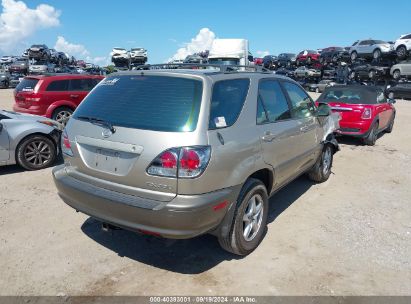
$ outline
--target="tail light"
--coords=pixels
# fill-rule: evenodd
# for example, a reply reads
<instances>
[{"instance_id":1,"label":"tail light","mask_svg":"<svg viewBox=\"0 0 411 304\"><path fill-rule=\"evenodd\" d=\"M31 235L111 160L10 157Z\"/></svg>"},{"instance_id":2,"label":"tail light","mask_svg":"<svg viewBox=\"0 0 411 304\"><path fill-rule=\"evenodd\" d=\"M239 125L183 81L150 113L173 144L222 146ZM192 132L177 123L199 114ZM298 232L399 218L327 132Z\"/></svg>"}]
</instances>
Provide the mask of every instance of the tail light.
<instances>
[{"instance_id":1,"label":"tail light","mask_svg":"<svg viewBox=\"0 0 411 304\"><path fill-rule=\"evenodd\" d=\"M69 156L73 156L73 152L71 148L71 144L69 140L69 138L67 134L66 130L64 130L62 136L62 141L61 145L62 153Z\"/></svg>"},{"instance_id":2,"label":"tail light","mask_svg":"<svg viewBox=\"0 0 411 304\"><path fill-rule=\"evenodd\" d=\"M194 147L182 147L169 149L163 152L153 160L147 169L147 173L151 175L180 178L194 178L200 176L205 170L210 159L211 149L209 146L196 146Z\"/></svg>"},{"instance_id":3,"label":"tail light","mask_svg":"<svg viewBox=\"0 0 411 304\"><path fill-rule=\"evenodd\" d=\"M371 119L372 113L372 112L371 108L365 108L361 118L364 119Z\"/></svg>"}]
</instances>

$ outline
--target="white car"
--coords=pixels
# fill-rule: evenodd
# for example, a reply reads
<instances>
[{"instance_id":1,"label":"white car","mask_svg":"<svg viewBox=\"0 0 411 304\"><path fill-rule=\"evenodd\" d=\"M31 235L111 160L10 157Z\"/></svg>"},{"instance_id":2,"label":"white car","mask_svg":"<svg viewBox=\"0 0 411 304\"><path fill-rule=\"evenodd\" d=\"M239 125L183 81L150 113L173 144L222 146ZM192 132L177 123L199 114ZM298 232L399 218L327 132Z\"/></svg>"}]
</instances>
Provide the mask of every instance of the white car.
<instances>
[{"instance_id":1,"label":"white car","mask_svg":"<svg viewBox=\"0 0 411 304\"><path fill-rule=\"evenodd\" d=\"M349 52L350 52L351 61L355 61L359 57L371 57L375 59L379 59L382 55L391 53L392 49L392 45L390 43L380 40L368 39L360 40L355 42L351 47Z\"/></svg>"},{"instance_id":2,"label":"white car","mask_svg":"<svg viewBox=\"0 0 411 304\"><path fill-rule=\"evenodd\" d=\"M130 58L131 62L147 63L147 50L143 48L139 47L137 48L132 48L129 53Z\"/></svg>"},{"instance_id":3,"label":"white car","mask_svg":"<svg viewBox=\"0 0 411 304\"><path fill-rule=\"evenodd\" d=\"M411 49L411 33L409 34L401 35L395 42L393 48L393 50L395 50L399 59L405 59Z\"/></svg>"},{"instance_id":4,"label":"white car","mask_svg":"<svg viewBox=\"0 0 411 304\"><path fill-rule=\"evenodd\" d=\"M129 59L129 53L126 49L117 47L114 47L112 51L112 60L113 62L118 61L128 61Z\"/></svg>"},{"instance_id":5,"label":"white car","mask_svg":"<svg viewBox=\"0 0 411 304\"><path fill-rule=\"evenodd\" d=\"M399 63L392 66L390 72L390 73L393 77L395 80L399 80L402 76L409 77L411 77L411 61L406 61Z\"/></svg>"},{"instance_id":6,"label":"white car","mask_svg":"<svg viewBox=\"0 0 411 304\"><path fill-rule=\"evenodd\" d=\"M0 59L0 64L10 64L16 61L17 58L13 56L2 56Z\"/></svg>"},{"instance_id":7,"label":"white car","mask_svg":"<svg viewBox=\"0 0 411 304\"><path fill-rule=\"evenodd\" d=\"M298 67L294 72L294 75L297 77L319 77L321 76L321 72L318 70L308 68L304 66L300 66L302 67Z\"/></svg>"},{"instance_id":8,"label":"white car","mask_svg":"<svg viewBox=\"0 0 411 304\"><path fill-rule=\"evenodd\" d=\"M46 61L39 61L29 66L29 74L34 75L39 75L47 73L54 73L55 71L55 65L53 64L51 64Z\"/></svg>"}]
</instances>

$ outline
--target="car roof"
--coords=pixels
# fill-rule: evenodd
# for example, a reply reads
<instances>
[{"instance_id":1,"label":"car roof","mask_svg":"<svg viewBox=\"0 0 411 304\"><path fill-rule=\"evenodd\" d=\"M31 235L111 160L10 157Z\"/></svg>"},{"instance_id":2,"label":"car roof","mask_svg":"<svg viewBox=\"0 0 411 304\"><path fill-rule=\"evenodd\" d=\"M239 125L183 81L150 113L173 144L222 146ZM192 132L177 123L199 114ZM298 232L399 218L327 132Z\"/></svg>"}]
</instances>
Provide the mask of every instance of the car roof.
<instances>
[{"instance_id":1,"label":"car roof","mask_svg":"<svg viewBox=\"0 0 411 304\"><path fill-rule=\"evenodd\" d=\"M70 79L89 78L104 78L104 76L99 75L79 74L52 74L48 75L29 75L24 78L31 79L36 79L40 80L43 79L48 79L52 80L59 79L63 80L66 79Z\"/></svg>"},{"instance_id":2,"label":"car roof","mask_svg":"<svg viewBox=\"0 0 411 304\"><path fill-rule=\"evenodd\" d=\"M218 69L156 69L152 70L141 70L121 71L112 73L106 77L111 77L129 75L160 75L165 75L198 76L210 77L219 76L220 79L223 75L230 76L226 78L240 78L246 76L254 77L259 76L262 78L267 77L267 76L271 78L288 80L292 82L296 82L295 81L287 77L280 75L273 74L272 72L265 72L243 71L238 71L222 72Z\"/></svg>"},{"instance_id":3,"label":"car roof","mask_svg":"<svg viewBox=\"0 0 411 304\"><path fill-rule=\"evenodd\" d=\"M379 91L382 89L376 86L373 86L357 84L352 84L354 85L337 85L330 87L326 88L326 90L339 89L344 89L361 91L368 92L374 92Z\"/></svg>"}]
</instances>

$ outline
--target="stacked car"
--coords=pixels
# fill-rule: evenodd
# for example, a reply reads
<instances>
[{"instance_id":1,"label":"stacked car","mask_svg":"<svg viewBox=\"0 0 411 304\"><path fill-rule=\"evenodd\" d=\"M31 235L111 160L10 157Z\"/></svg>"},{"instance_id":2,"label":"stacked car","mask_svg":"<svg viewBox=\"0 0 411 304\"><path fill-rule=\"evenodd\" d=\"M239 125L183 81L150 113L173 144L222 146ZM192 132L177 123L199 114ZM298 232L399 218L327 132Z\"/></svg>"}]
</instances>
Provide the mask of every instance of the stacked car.
<instances>
[{"instance_id":1,"label":"stacked car","mask_svg":"<svg viewBox=\"0 0 411 304\"><path fill-rule=\"evenodd\" d=\"M142 47L131 48L129 51L124 48L120 47L113 47L111 54L111 60L117 68L129 68L133 66L140 65L144 65L148 59L147 54L147 50Z\"/></svg>"}]
</instances>

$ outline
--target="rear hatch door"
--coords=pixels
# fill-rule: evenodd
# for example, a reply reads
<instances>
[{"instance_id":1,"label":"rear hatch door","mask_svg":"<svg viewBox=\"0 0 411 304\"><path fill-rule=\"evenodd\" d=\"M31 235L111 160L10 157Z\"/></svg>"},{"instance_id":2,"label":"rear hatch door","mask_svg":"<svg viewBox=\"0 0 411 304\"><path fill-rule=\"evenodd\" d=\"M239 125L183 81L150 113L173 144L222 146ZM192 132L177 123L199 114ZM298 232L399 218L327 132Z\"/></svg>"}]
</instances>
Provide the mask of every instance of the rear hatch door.
<instances>
[{"instance_id":1,"label":"rear hatch door","mask_svg":"<svg viewBox=\"0 0 411 304\"><path fill-rule=\"evenodd\" d=\"M198 80L178 77L128 75L126 76L111 76L102 81L86 98L77 109L67 126L66 131L70 141L74 156L69 159L71 165L67 169L72 176L90 183L115 191L161 201L170 201L177 193L177 178L151 175L147 174L147 169L156 157L170 148L193 145L203 145L202 138L206 140L206 136L198 136L197 127L202 95L202 82ZM99 118L98 122L90 118Z\"/></svg>"}]
</instances>

